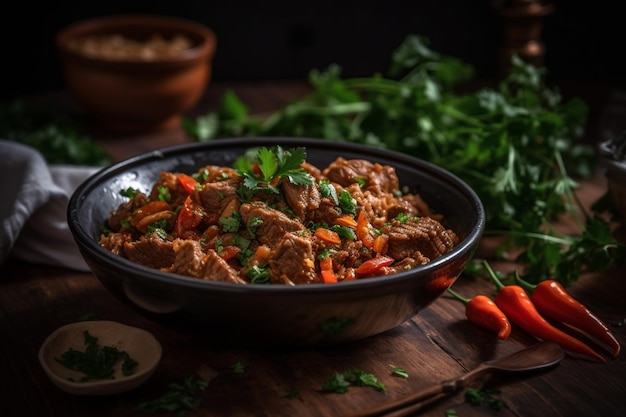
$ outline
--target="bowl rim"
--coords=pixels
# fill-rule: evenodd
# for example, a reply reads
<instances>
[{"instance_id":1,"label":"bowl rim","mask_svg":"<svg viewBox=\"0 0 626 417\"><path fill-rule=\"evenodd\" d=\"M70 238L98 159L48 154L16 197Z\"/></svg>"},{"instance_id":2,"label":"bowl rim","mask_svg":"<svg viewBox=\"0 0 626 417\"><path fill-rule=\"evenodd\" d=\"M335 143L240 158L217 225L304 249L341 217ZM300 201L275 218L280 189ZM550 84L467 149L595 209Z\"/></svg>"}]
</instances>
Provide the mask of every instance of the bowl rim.
<instances>
[{"instance_id":1,"label":"bowl rim","mask_svg":"<svg viewBox=\"0 0 626 417\"><path fill-rule=\"evenodd\" d=\"M210 59L214 56L217 46L217 38L215 32L208 26L198 21L176 16L152 14L129 13L106 15L86 18L70 23L59 30L55 36L55 43L60 53L86 62L99 63L133 65L153 65L157 63L176 63L194 61L204 59ZM111 59L102 59L77 52L68 46L68 41L74 37L88 35L93 29L105 28L111 25L135 27L141 24L157 27L162 26L170 26L174 29L180 29L180 31L193 33L200 37L202 41L174 56L162 57L150 60L134 59L125 59L121 60Z\"/></svg>"},{"instance_id":2,"label":"bowl rim","mask_svg":"<svg viewBox=\"0 0 626 417\"><path fill-rule=\"evenodd\" d=\"M69 199L67 211L67 221L71 232L81 251L87 251L104 263L115 263L118 268L135 276L139 273L162 284L177 283L190 289L205 290L213 289L233 293L288 293L292 294L307 293L330 294L343 291L347 287L357 288L384 287L389 281L398 282L414 279L416 269L427 274L455 261L459 257L465 256L469 259L475 249L485 229L486 221L484 206L475 191L458 176L430 162L401 152L360 144L315 138L301 137L233 137L204 142L189 143L170 146L136 155L101 169L81 183ZM223 147L223 140L247 142L250 147L272 144L291 147L296 146L322 146L339 151L344 150L374 157L382 155L398 161L403 164L417 165L421 170L425 170L457 188L460 193L465 195L476 211L477 222L467 235L449 252L425 264L409 270L370 279L356 280L334 284L316 283L290 286L284 285L249 284L245 285L223 282L209 281L161 271L157 269L141 265L116 255L101 247L98 243L78 222L78 211L87 194L108 178L135 166L170 156Z\"/></svg>"}]
</instances>

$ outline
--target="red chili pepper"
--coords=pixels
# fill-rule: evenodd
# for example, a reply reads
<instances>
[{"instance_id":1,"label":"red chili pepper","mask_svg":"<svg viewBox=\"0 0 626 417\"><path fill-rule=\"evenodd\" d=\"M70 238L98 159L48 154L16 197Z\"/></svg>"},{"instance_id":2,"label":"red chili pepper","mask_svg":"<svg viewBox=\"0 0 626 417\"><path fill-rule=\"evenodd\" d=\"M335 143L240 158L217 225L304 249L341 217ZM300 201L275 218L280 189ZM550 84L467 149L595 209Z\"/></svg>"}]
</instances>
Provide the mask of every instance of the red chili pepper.
<instances>
[{"instance_id":1,"label":"red chili pepper","mask_svg":"<svg viewBox=\"0 0 626 417\"><path fill-rule=\"evenodd\" d=\"M611 348L613 358L617 358L620 354L621 348L620 344L603 321L594 314L586 307L581 303L569 295L561 283L555 280L545 280L536 285L531 284L520 277L516 275L516 280L530 295L531 299L540 313L548 317L583 331L603 342Z\"/></svg>"},{"instance_id":2,"label":"red chili pepper","mask_svg":"<svg viewBox=\"0 0 626 417\"><path fill-rule=\"evenodd\" d=\"M494 272L486 261L483 262L498 290L495 300L496 305L503 311L512 322L534 336L540 339L557 343L564 349L584 355L597 360L603 363L607 363L605 359L591 348L581 341L551 325L538 311L523 287L516 285L505 285L499 280Z\"/></svg>"},{"instance_id":3,"label":"red chili pepper","mask_svg":"<svg viewBox=\"0 0 626 417\"><path fill-rule=\"evenodd\" d=\"M465 298L448 287L447 291L457 299L461 301L465 304L465 313L467 318L473 323L492 331L496 332L498 339L503 340L507 338L511 332L511 326L507 317L491 298L482 294L477 295L470 299Z\"/></svg>"}]
</instances>

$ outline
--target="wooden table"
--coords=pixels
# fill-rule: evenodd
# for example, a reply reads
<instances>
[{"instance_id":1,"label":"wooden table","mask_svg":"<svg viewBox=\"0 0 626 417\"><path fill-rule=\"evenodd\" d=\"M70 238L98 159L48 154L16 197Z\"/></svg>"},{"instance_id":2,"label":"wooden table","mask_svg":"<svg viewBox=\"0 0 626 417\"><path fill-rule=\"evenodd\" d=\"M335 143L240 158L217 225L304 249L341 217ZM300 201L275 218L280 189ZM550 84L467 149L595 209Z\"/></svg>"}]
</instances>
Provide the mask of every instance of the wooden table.
<instances>
[{"instance_id":1,"label":"wooden table","mask_svg":"<svg viewBox=\"0 0 626 417\"><path fill-rule=\"evenodd\" d=\"M0 415L9 417L146 416L135 408L141 401L155 399L166 392L170 383L179 382L200 369L214 374L202 396L202 406L188 416L342 416L460 375L484 361L510 353L537 341L515 326L510 339L499 341L490 333L465 320L463 304L445 295L415 317L389 332L361 341L339 346L307 349L258 351L215 347L209 340L200 340L145 318L113 297L92 274L62 268L7 261L0 268ZM146 329L154 334L163 345L163 358L156 372L148 382L131 392L107 397L83 397L67 394L53 386L38 363L38 349L45 338L58 327L87 317L119 321ZM603 364L569 355L557 366L549 370L528 374L495 374L480 381L476 386L500 390L496 397L504 402L505 409L498 411L465 403L464 390L431 404L419 415L443 417L449 409L461 417L493 415L502 417L517 416L610 417L624 415L623 396L626 392L626 353ZM626 290L625 269L582 277L569 288L570 292L609 324L622 345L626 344ZM268 83L254 85L212 86L202 104L203 109L213 108L226 87L233 87L256 112L270 110L307 91L301 83ZM101 142L116 160L159 147L185 142L186 138L180 130L157 134L115 138L100 136ZM387 388L387 394L365 387L352 387L344 394L320 392L321 385L335 373L356 368L375 375ZM462 295L471 296L480 292L492 293L494 288L488 281L462 276L453 287ZM579 195L587 205L605 192L606 185L600 172L595 179L585 182ZM391 375L393 365L406 370L410 376L406 379ZM244 364L245 373L234 372L235 363Z\"/></svg>"}]
</instances>

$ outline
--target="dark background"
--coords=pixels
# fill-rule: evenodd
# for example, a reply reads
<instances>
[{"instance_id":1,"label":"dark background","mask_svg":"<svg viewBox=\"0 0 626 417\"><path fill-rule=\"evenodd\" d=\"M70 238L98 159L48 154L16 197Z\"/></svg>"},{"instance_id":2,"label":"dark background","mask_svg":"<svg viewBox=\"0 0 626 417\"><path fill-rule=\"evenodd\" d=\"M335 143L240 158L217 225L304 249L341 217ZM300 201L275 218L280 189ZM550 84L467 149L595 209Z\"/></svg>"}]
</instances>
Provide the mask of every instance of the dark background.
<instances>
[{"instance_id":1,"label":"dark background","mask_svg":"<svg viewBox=\"0 0 626 417\"><path fill-rule=\"evenodd\" d=\"M0 97L4 98L64 88L53 40L55 33L65 25L84 18L107 14L128 13L148 13L174 15L205 23L217 33L218 47L214 62L213 81L247 81L281 79L304 79L312 68L324 68L335 62L343 68L343 77L366 76L387 70L392 52L408 34L420 34L430 39L432 49L462 59L473 66L479 79L497 78L497 54L502 41L501 21L490 0L387 1L325 1L307 2L267 1L263 2L215 0L214 1L175 1L143 3L130 1L81 2L61 8L52 2L13 2L9 12L5 7L0 18L2 75ZM554 0L555 11L545 18L542 38L546 46L545 65L549 79L568 82L597 82L625 85L626 73L623 21L620 2L604 1Z\"/></svg>"}]
</instances>

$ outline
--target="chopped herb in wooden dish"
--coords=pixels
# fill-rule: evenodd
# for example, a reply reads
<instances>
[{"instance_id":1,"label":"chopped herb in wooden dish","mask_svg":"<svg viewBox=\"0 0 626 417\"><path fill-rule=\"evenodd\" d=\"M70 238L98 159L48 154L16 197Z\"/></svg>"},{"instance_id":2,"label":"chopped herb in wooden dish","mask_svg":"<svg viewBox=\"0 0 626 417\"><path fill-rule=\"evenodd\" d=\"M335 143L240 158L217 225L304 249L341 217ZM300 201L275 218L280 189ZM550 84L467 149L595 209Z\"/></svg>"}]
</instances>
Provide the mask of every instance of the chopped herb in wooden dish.
<instances>
[{"instance_id":1,"label":"chopped herb in wooden dish","mask_svg":"<svg viewBox=\"0 0 626 417\"><path fill-rule=\"evenodd\" d=\"M70 348L61 355L61 357L56 360L69 369L71 369L85 374L78 382L84 382L96 379L115 379L115 366L122 360L122 365L121 369L124 376L132 375L138 364L126 351L121 351L113 346L100 346L98 339L85 330L84 335L85 351L80 351ZM68 378L70 381L74 378Z\"/></svg>"}]
</instances>

